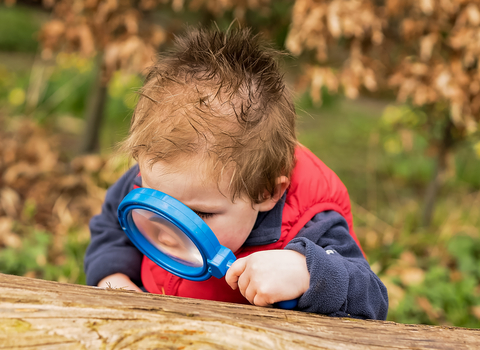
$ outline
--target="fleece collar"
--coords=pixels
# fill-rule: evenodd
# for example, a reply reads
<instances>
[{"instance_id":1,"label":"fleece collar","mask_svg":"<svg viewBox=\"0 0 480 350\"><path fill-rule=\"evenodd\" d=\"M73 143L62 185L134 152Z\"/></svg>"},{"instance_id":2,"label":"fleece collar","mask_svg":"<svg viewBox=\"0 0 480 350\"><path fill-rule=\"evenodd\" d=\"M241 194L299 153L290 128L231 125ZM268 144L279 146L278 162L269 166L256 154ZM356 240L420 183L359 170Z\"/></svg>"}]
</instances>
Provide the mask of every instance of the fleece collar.
<instances>
[{"instance_id":1,"label":"fleece collar","mask_svg":"<svg viewBox=\"0 0 480 350\"><path fill-rule=\"evenodd\" d=\"M286 192L272 209L266 212L259 212L258 216L251 233L245 242L244 246L264 245L273 243L278 241L281 235L282 215L286 197Z\"/></svg>"}]
</instances>

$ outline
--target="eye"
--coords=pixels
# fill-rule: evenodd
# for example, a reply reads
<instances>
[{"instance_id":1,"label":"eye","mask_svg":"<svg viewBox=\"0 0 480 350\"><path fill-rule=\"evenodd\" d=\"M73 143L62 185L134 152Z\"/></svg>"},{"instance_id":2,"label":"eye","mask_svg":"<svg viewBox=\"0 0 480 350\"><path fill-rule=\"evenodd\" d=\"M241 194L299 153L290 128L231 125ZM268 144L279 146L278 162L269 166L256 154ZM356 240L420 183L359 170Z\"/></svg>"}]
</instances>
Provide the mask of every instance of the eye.
<instances>
[{"instance_id":1,"label":"eye","mask_svg":"<svg viewBox=\"0 0 480 350\"><path fill-rule=\"evenodd\" d=\"M207 213L203 212L194 211L198 216L204 220L210 218L214 216L216 214L211 213Z\"/></svg>"},{"instance_id":2,"label":"eye","mask_svg":"<svg viewBox=\"0 0 480 350\"><path fill-rule=\"evenodd\" d=\"M180 247L180 245L178 239L175 238L168 234L163 233L160 233L157 238L158 242L162 245L163 245L169 248L176 248Z\"/></svg>"}]
</instances>

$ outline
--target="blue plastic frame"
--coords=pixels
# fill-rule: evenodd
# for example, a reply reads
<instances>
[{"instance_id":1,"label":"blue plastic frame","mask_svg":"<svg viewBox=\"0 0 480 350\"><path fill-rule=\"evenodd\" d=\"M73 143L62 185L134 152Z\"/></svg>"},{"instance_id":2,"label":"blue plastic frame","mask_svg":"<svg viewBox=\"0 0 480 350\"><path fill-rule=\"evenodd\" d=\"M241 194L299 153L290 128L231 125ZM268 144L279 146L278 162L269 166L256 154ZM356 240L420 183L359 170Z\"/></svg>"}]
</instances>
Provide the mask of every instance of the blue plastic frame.
<instances>
[{"instance_id":1,"label":"blue plastic frame","mask_svg":"<svg viewBox=\"0 0 480 350\"><path fill-rule=\"evenodd\" d=\"M227 248L221 245L213 232L203 220L188 207L174 198L162 192L148 188L139 188L131 191L120 204L117 212L120 225L135 246L151 260L164 269L180 277L195 281L203 281L213 276L217 278L223 277L230 266L236 259L235 255ZM131 212L135 209L146 209L158 215L176 226L191 239L201 253L204 263L202 267L194 267L185 265L173 259L156 248L142 235L133 222Z\"/></svg>"}]
</instances>

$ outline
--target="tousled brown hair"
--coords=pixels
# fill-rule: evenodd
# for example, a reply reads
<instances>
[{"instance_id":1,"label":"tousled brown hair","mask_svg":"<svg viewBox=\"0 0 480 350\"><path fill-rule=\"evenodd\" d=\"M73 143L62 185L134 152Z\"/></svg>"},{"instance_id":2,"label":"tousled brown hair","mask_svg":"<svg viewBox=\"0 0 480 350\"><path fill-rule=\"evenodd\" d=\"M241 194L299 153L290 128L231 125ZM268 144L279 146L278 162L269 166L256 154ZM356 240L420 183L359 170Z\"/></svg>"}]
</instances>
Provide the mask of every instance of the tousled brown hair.
<instances>
[{"instance_id":1,"label":"tousled brown hair","mask_svg":"<svg viewBox=\"0 0 480 350\"><path fill-rule=\"evenodd\" d=\"M232 199L245 194L255 203L263 201L265 189L273 196L275 189L275 180L282 175L289 176L294 164L294 151L296 144L295 123L296 115L292 100L287 90L277 62L278 52L262 44L258 36L254 36L249 29L237 29L224 32L217 30L194 29L189 31L183 36L176 38L173 49L160 56L157 61L149 70L132 118L129 136L121 145L121 150L126 151L135 159L147 155L151 165L158 161L172 162L186 156L200 155L211 162L212 175L218 180L226 168L233 168L230 183L230 192Z\"/></svg>"}]
</instances>

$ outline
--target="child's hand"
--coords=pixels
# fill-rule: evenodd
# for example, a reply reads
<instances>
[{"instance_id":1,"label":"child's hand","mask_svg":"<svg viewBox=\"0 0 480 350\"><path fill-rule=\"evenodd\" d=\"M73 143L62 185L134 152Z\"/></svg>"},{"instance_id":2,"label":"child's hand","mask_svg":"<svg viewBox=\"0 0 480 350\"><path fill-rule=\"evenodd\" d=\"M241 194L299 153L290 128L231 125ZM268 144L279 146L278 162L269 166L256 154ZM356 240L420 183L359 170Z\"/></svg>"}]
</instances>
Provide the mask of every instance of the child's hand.
<instances>
[{"instance_id":1,"label":"child's hand","mask_svg":"<svg viewBox=\"0 0 480 350\"><path fill-rule=\"evenodd\" d=\"M139 292L143 292L138 286L133 283L127 275L121 273L118 273L108 276L103 279L98 283L98 287L105 288L122 289L135 291Z\"/></svg>"},{"instance_id":2,"label":"child's hand","mask_svg":"<svg viewBox=\"0 0 480 350\"><path fill-rule=\"evenodd\" d=\"M309 287L310 275L307 268L305 256L295 251L289 250L271 250L257 252L235 261L226 273L225 279L232 289L239 288L243 296L251 303L258 306L266 306L281 301L296 299L306 292Z\"/></svg>"}]
</instances>

